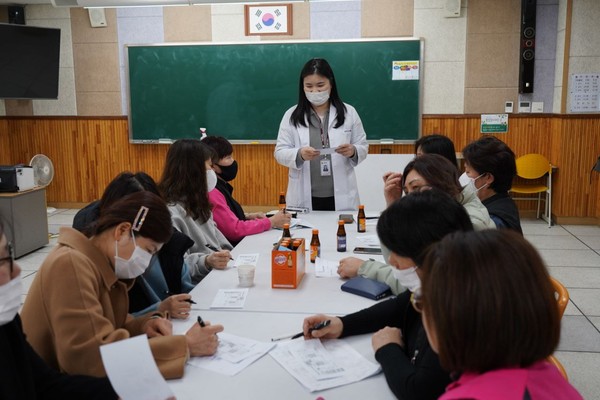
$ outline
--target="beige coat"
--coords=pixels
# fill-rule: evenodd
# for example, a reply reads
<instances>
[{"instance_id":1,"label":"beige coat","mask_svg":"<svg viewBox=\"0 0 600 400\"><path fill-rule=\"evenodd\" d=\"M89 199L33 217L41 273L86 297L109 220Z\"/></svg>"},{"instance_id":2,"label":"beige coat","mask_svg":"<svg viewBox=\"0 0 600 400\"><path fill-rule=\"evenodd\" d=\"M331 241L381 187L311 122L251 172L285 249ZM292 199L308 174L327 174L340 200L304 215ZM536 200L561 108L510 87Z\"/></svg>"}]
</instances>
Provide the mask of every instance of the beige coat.
<instances>
[{"instance_id":1,"label":"beige coat","mask_svg":"<svg viewBox=\"0 0 600 400\"><path fill-rule=\"evenodd\" d=\"M58 244L47 257L36 274L21 313L24 330L30 343L37 352L50 366L70 374L83 374L95 376L106 376L99 349L101 345L114 342L141 334L144 323L149 319L149 315L135 318L128 314L128 291L134 280L119 281L108 259L81 233L71 228L61 228ZM166 379L182 377L188 353L185 336L168 336L149 339L150 347L161 372Z\"/></svg>"}]
</instances>

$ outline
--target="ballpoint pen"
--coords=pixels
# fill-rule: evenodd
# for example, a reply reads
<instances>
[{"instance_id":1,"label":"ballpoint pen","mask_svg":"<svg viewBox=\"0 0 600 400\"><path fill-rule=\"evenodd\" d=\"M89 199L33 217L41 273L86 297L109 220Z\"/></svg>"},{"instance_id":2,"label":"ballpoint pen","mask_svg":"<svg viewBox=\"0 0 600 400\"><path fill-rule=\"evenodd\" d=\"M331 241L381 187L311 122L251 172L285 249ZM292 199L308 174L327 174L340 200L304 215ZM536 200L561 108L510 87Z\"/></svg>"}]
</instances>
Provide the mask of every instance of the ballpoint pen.
<instances>
[{"instance_id":1,"label":"ballpoint pen","mask_svg":"<svg viewBox=\"0 0 600 400\"><path fill-rule=\"evenodd\" d=\"M330 325L331 321L332 320L326 320L317 324L311 328L310 327L309 332L322 329ZM278 341L288 339L292 339L290 340L296 339L304 335L304 334L305 333L301 332L296 334L284 336L285 337L272 338L271 341Z\"/></svg>"},{"instance_id":2,"label":"ballpoint pen","mask_svg":"<svg viewBox=\"0 0 600 400\"><path fill-rule=\"evenodd\" d=\"M212 245L208 243L206 243L205 246L211 250L215 252L216 252L223 251L219 249ZM234 260L230 255L230 260Z\"/></svg>"},{"instance_id":3,"label":"ballpoint pen","mask_svg":"<svg viewBox=\"0 0 600 400\"><path fill-rule=\"evenodd\" d=\"M197 304L196 302L191 299L185 299L183 300L191 304Z\"/></svg>"},{"instance_id":4,"label":"ballpoint pen","mask_svg":"<svg viewBox=\"0 0 600 400\"><path fill-rule=\"evenodd\" d=\"M200 326L200 327L204 327L206 326L201 316L198 316L197 319L197 321Z\"/></svg>"}]
</instances>

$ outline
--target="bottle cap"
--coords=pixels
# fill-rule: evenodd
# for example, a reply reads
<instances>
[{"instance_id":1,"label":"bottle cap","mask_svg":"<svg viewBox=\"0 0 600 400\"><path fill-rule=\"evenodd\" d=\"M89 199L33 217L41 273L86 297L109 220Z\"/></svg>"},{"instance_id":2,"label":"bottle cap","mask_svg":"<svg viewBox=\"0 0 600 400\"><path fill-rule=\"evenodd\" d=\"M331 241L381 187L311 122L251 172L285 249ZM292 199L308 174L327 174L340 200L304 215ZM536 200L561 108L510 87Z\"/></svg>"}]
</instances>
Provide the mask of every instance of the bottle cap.
<instances>
[{"instance_id":1,"label":"bottle cap","mask_svg":"<svg viewBox=\"0 0 600 400\"><path fill-rule=\"evenodd\" d=\"M290 225L289 223L284 223L283 228L285 229L289 229Z\"/></svg>"},{"instance_id":2,"label":"bottle cap","mask_svg":"<svg viewBox=\"0 0 600 400\"><path fill-rule=\"evenodd\" d=\"M342 220L338 220L338 225L343 225L346 223Z\"/></svg>"},{"instance_id":3,"label":"bottle cap","mask_svg":"<svg viewBox=\"0 0 600 400\"><path fill-rule=\"evenodd\" d=\"M319 230L317 229L313 229L312 232L314 234L318 234L319 232Z\"/></svg>"},{"instance_id":4,"label":"bottle cap","mask_svg":"<svg viewBox=\"0 0 600 400\"><path fill-rule=\"evenodd\" d=\"M364 209L364 205L359 205L359 209Z\"/></svg>"}]
</instances>

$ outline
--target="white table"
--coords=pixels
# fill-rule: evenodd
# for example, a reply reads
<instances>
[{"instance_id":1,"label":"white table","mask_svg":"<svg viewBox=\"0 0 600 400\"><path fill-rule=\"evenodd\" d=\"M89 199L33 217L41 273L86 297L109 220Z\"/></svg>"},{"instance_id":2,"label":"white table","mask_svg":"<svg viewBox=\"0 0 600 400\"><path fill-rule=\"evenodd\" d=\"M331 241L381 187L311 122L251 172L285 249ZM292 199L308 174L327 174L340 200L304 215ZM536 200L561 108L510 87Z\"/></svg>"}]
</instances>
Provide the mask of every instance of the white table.
<instances>
[{"instance_id":1,"label":"white table","mask_svg":"<svg viewBox=\"0 0 600 400\"><path fill-rule=\"evenodd\" d=\"M375 301L342 292L340 286L344 281L338 277L330 278L317 278L307 252L306 273L298 289L271 289L271 245L280 238L282 231L272 230L261 234L246 237L232 252L234 259L238 254L260 253L255 278L255 284L250 290L243 310L211 310L210 305L219 289L238 288L237 269L213 270L191 293L195 302L190 319L186 321L173 321L175 333L183 333L195 322L198 315L214 324L222 324L228 333L268 342L271 338L301 332L304 317L317 313L344 315L373 305ZM394 398L382 374L367 379L356 383L311 394L271 357L266 355L234 377L230 377L188 365L183 379L168 382L179 400L203 398L214 399L274 399L283 397L287 400L296 399L314 399L320 396L326 399L374 398L381 399ZM358 244L357 235L376 235L375 225L367 225L367 233L357 234L355 224L346 224L348 251L342 254L336 251L337 212L313 212L308 214L299 214L300 218L313 224L320 231L321 255L326 259L335 260L354 255L351 250ZM345 339L360 353L370 361L375 362L371 345L371 335L367 334ZM311 229L293 229L291 235L309 240L312 234ZM357 255L361 258L369 258L364 255ZM381 256L370 257L381 260Z\"/></svg>"}]
</instances>

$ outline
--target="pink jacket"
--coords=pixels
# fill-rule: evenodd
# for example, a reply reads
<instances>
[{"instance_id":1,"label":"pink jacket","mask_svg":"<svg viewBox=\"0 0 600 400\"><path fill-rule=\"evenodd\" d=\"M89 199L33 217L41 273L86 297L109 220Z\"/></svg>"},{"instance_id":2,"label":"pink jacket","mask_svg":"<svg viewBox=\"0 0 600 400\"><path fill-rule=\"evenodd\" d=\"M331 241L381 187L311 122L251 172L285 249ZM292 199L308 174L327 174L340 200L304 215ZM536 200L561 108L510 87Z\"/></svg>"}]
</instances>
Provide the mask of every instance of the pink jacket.
<instances>
[{"instance_id":1,"label":"pink jacket","mask_svg":"<svg viewBox=\"0 0 600 400\"><path fill-rule=\"evenodd\" d=\"M250 220L239 220L229 207L223 194L219 190L215 189L209 192L209 200L213 206L212 212L214 220L220 232L231 242L237 243L246 236L263 232L271 229L271 224L269 219L265 218Z\"/></svg>"},{"instance_id":2,"label":"pink jacket","mask_svg":"<svg viewBox=\"0 0 600 400\"><path fill-rule=\"evenodd\" d=\"M556 367L545 361L540 361L527 368L504 369L491 371L483 374L463 373L459 380L449 385L444 394L438 399L443 400L465 399L506 400L523 400L526 388L531 399L539 400L550 399L575 400L583 399L581 395L564 379Z\"/></svg>"}]
</instances>

